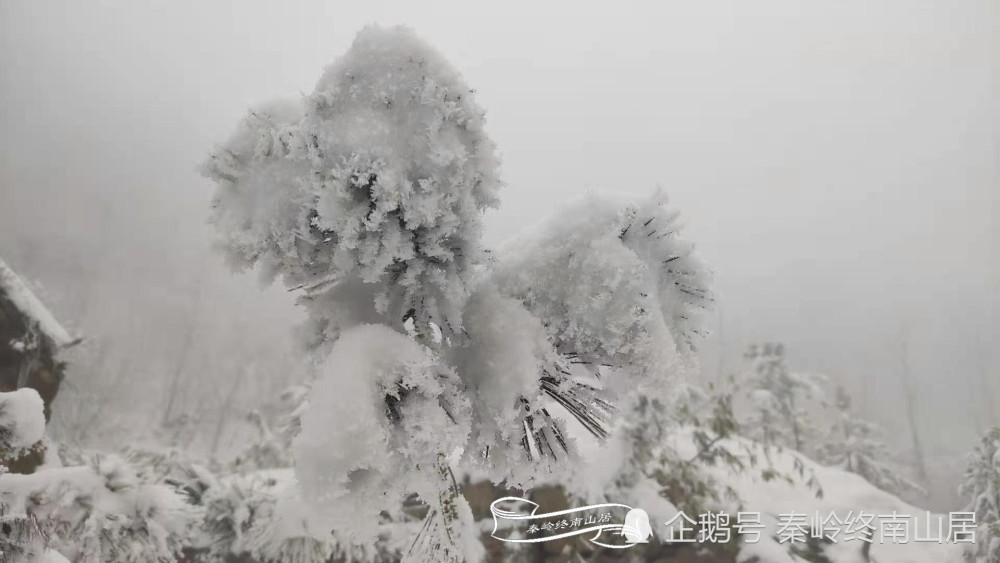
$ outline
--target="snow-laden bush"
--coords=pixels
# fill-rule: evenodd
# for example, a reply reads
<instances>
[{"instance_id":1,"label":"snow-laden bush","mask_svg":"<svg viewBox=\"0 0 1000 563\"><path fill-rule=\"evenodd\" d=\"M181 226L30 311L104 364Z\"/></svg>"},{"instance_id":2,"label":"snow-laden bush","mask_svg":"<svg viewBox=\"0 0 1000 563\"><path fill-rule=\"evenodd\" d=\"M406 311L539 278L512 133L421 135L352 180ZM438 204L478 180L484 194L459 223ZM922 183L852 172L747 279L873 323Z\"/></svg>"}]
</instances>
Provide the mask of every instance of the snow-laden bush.
<instances>
[{"instance_id":1,"label":"snow-laden bush","mask_svg":"<svg viewBox=\"0 0 1000 563\"><path fill-rule=\"evenodd\" d=\"M969 457L969 463L960 492L971 500L966 510L975 513L977 525L975 543L967 546L966 559L973 563L1000 563L1000 426L993 429L985 436Z\"/></svg>"},{"instance_id":2,"label":"snow-laden bush","mask_svg":"<svg viewBox=\"0 0 1000 563\"><path fill-rule=\"evenodd\" d=\"M190 542L201 519L201 512L181 489L156 478L141 474L133 464L117 455L94 454L77 457L75 465L62 467L54 460L30 474L0 473L0 560L13 563L50 560L57 561L62 554L78 562L123 563L155 561L172 562ZM42 401L35 390L21 389L11 393L0 393L0 432L5 453L20 451L42 439L45 426Z\"/></svg>"},{"instance_id":3,"label":"snow-laden bush","mask_svg":"<svg viewBox=\"0 0 1000 563\"><path fill-rule=\"evenodd\" d=\"M30 475L8 474L0 477L0 504L3 508L2 520L5 530L0 549L11 561L38 556L51 547L76 561L111 563L145 561L175 561L182 548L188 544L201 520L201 513L178 489L162 483L150 483L138 478L134 467L116 455L93 455L83 466L43 468Z\"/></svg>"},{"instance_id":4,"label":"snow-laden bush","mask_svg":"<svg viewBox=\"0 0 1000 563\"><path fill-rule=\"evenodd\" d=\"M808 413L811 402L822 402L823 398L825 378L817 374L793 372L788 368L782 344L768 343L761 345L751 345L746 354L751 366L746 383L749 393L751 413L747 425L751 435L766 447L787 447L806 453L806 448L815 437Z\"/></svg>"},{"instance_id":5,"label":"snow-laden bush","mask_svg":"<svg viewBox=\"0 0 1000 563\"><path fill-rule=\"evenodd\" d=\"M836 399L837 417L816 453L816 459L826 465L836 466L861 476L880 489L899 495L906 493L923 494L923 489L904 475L893 461L893 457L883 438L883 430L877 425L854 414L851 410L851 398L843 388L837 388Z\"/></svg>"},{"instance_id":6,"label":"snow-laden bush","mask_svg":"<svg viewBox=\"0 0 1000 563\"><path fill-rule=\"evenodd\" d=\"M214 217L228 259L238 267L259 266L265 276L279 276L296 291L309 316L303 339L316 353L317 376L292 449L303 500L311 523L359 542L373 542L381 533L380 518L414 492L429 506L422 532L404 555L408 561L473 561L483 553L470 511L452 475L452 465L474 465L495 481L525 488L575 457L576 449L565 424L573 419L598 438L607 436L618 398L643 386L666 386L678 371L692 365L699 311L710 302L704 269L678 235L677 215L667 210L662 194L632 203L591 197L565 210L488 261L480 243L482 212L496 204L500 184L494 146L484 132L482 112L457 72L408 29L368 27L360 33L347 53L327 69L313 93L300 102L270 104L249 114L232 138L206 164L205 173L217 183Z\"/></svg>"},{"instance_id":7,"label":"snow-laden bush","mask_svg":"<svg viewBox=\"0 0 1000 563\"><path fill-rule=\"evenodd\" d=\"M190 555L193 560L203 562L222 562L238 558L261 562L286 563L324 563L334 554L345 556L334 536L321 530L310 530L307 525L309 519L296 512L303 504L296 497L293 484L294 478L292 469L255 471L244 475L236 474L214 479L202 498L205 514L202 533L192 546ZM357 561L365 559L364 553L355 553Z\"/></svg>"}]
</instances>

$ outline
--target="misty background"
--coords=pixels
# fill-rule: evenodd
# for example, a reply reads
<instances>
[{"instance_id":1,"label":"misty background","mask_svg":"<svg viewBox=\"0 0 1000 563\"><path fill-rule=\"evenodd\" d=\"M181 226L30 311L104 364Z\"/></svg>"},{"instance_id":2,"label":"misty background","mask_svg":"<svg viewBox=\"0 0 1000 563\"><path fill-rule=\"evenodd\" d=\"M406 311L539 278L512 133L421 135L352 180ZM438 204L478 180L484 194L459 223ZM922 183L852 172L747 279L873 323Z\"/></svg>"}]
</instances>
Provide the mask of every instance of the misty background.
<instances>
[{"instance_id":1,"label":"misty background","mask_svg":"<svg viewBox=\"0 0 1000 563\"><path fill-rule=\"evenodd\" d=\"M494 245L589 190L643 194L662 184L687 221L687 234L715 273L718 306L701 353L704 382L743 372L746 345L766 340L786 343L794 370L821 372L853 392L859 413L887 427L890 444L913 466L904 377L908 365L931 494L926 506L949 510L961 505L954 490L977 435L1000 421L998 203L1000 199L998 69L1000 58L1000 5L995 0L919 1L577 3L368 2L100 2L0 0L0 254L25 277L44 286L40 293L65 325L88 339L69 355L69 375L55 410L54 432L59 439L109 447L154 433L167 442L224 456L249 430L244 415L307 376L306 358L295 347L293 329L300 317L282 287L260 289L252 275L233 276L211 250L212 233L206 222L212 189L196 170L214 144L225 140L249 107L275 97L304 96L362 26L372 22L410 25L459 68L487 111L488 130L504 157L502 207L486 216L487 242Z\"/></svg>"}]
</instances>

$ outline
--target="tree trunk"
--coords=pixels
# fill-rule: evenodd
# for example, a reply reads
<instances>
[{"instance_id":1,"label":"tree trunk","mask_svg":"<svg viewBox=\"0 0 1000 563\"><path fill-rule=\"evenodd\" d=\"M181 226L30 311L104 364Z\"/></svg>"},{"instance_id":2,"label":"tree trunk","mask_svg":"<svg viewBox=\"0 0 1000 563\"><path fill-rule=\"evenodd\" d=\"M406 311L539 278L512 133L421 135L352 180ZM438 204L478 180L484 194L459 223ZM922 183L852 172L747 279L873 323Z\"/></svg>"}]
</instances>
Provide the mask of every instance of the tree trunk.
<instances>
[{"instance_id":1,"label":"tree trunk","mask_svg":"<svg viewBox=\"0 0 1000 563\"><path fill-rule=\"evenodd\" d=\"M918 478L924 486L927 482L927 474L924 453L918 430L916 400L916 390L913 384L909 365L907 341L905 335L901 339L900 372L906 405L908 423L910 431L913 451Z\"/></svg>"}]
</instances>

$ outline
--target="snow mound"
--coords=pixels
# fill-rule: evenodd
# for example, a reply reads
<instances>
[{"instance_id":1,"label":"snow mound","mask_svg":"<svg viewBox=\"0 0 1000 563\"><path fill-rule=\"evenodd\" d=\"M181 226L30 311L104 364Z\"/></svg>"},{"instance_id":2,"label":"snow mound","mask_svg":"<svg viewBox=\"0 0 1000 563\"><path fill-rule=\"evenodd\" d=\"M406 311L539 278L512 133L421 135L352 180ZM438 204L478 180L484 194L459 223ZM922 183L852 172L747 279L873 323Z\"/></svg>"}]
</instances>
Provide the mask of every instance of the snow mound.
<instances>
[{"instance_id":1,"label":"snow mound","mask_svg":"<svg viewBox=\"0 0 1000 563\"><path fill-rule=\"evenodd\" d=\"M43 438L45 427L45 420L43 411L44 403L36 390L29 388L23 388L9 393L0 393L0 452L5 452L9 455L15 455L19 452L32 446Z\"/></svg>"}]
</instances>

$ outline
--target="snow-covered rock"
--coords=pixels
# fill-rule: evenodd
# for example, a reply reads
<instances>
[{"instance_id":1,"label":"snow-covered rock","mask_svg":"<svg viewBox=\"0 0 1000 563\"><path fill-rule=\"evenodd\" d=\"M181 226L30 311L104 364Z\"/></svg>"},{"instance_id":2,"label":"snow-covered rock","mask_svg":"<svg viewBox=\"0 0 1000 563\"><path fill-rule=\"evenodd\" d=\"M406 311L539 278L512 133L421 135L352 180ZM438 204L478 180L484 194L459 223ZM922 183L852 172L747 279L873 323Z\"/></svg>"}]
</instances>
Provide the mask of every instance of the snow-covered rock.
<instances>
[{"instance_id":1,"label":"snow-covered rock","mask_svg":"<svg viewBox=\"0 0 1000 563\"><path fill-rule=\"evenodd\" d=\"M43 411L44 405L38 392L30 388L22 388L15 391L6 393L0 393L0 458L5 451L8 455L14 455L18 452L31 447L43 438L45 427L45 420Z\"/></svg>"},{"instance_id":2,"label":"snow-covered rock","mask_svg":"<svg viewBox=\"0 0 1000 563\"><path fill-rule=\"evenodd\" d=\"M23 280L0 258L0 294L4 295L21 313L36 324L38 328L57 348L71 344L74 340L69 333L55 318Z\"/></svg>"}]
</instances>

